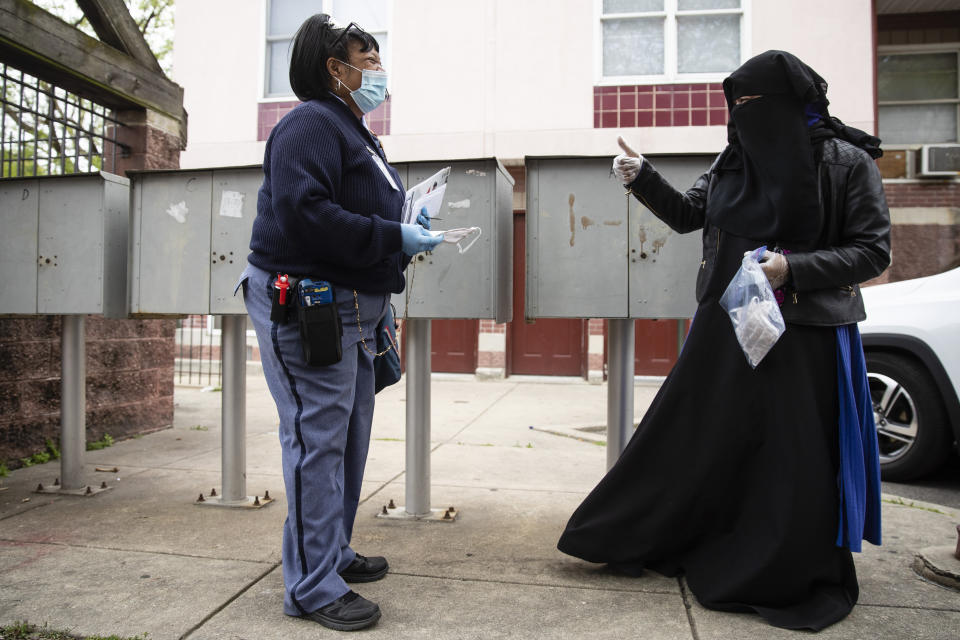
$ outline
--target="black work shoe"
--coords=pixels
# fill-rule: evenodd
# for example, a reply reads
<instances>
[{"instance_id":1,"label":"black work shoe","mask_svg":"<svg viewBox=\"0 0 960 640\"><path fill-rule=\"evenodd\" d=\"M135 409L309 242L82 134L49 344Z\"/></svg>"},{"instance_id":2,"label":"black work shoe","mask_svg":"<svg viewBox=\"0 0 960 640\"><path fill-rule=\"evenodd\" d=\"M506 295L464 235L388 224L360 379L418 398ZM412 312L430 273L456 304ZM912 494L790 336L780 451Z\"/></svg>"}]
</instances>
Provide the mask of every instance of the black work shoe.
<instances>
[{"instance_id":1,"label":"black work shoe","mask_svg":"<svg viewBox=\"0 0 960 640\"><path fill-rule=\"evenodd\" d=\"M366 557L356 553L355 559L351 563L344 571L340 572L340 576L348 583L355 583L370 582L378 580L384 577L388 571L389 567L385 558L381 557Z\"/></svg>"},{"instance_id":2,"label":"black work shoe","mask_svg":"<svg viewBox=\"0 0 960 640\"><path fill-rule=\"evenodd\" d=\"M329 604L311 613L299 617L310 620L332 629L342 631L351 631L366 628L375 624L381 616L381 611L377 604L362 597L353 591L349 591L348 593Z\"/></svg>"}]
</instances>

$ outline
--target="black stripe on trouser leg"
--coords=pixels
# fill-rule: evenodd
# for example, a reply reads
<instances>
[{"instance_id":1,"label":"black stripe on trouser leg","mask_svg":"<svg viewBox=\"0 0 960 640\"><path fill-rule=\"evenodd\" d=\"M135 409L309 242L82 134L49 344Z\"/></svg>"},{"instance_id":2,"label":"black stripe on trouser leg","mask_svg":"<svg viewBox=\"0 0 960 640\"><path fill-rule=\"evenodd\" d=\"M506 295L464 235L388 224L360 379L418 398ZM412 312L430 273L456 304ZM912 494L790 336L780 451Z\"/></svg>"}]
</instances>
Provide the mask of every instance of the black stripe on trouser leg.
<instances>
[{"instance_id":1,"label":"black stripe on trouser leg","mask_svg":"<svg viewBox=\"0 0 960 640\"><path fill-rule=\"evenodd\" d=\"M303 402L297 390L295 379L290 372L282 356L278 336L278 324L274 321L271 328L271 337L276 357L287 378L290 391L297 405L297 410L294 420L295 431L300 450L299 458L294 472L295 482L295 494L296 514L295 519L297 531L298 551L300 556L301 572L301 578L290 590L291 600L300 612L305 615L310 613L303 608L295 596L296 590L308 574L308 569L304 545L304 530L302 518L302 485L301 470L305 455L305 445L301 430L301 418L303 411Z\"/></svg>"}]
</instances>

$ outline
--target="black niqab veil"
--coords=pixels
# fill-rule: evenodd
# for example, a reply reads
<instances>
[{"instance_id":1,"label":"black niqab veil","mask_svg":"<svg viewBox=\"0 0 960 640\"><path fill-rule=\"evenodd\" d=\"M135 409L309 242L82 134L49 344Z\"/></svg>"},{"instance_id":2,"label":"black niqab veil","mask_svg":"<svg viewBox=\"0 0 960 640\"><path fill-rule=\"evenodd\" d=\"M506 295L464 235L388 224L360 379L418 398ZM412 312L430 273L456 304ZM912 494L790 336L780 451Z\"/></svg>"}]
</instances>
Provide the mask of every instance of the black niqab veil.
<instances>
[{"instance_id":1,"label":"black niqab veil","mask_svg":"<svg viewBox=\"0 0 960 640\"><path fill-rule=\"evenodd\" d=\"M816 104L827 119L826 81L792 54L781 51L768 51L749 60L724 80L723 86L730 115L728 127L728 145L716 164L706 215L712 224L729 233L787 247L801 248L816 240L823 225L813 148L804 112L805 104ZM735 104L736 98L754 95L763 96L740 105Z\"/></svg>"}]
</instances>

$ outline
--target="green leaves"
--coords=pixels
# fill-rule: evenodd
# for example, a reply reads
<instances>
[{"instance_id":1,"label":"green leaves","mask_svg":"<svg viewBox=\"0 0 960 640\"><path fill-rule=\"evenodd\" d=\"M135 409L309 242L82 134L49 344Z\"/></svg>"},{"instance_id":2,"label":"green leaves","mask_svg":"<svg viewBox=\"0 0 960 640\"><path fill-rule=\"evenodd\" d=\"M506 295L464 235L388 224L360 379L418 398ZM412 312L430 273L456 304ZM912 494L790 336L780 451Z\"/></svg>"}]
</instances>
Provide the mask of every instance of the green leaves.
<instances>
[{"instance_id":1,"label":"green leaves","mask_svg":"<svg viewBox=\"0 0 960 640\"><path fill-rule=\"evenodd\" d=\"M165 73L169 76L172 70L172 58L174 34L174 0L125 0L131 15L137 24ZM83 14L76 2L64 0L31 0L38 6L92 37L97 37L93 29Z\"/></svg>"},{"instance_id":2,"label":"green leaves","mask_svg":"<svg viewBox=\"0 0 960 640\"><path fill-rule=\"evenodd\" d=\"M103 449L110 446L114 443L114 439L108 434L104 434L100 440L89 442L86 445L86 450L90 451Z\"/></svg>"}]
</instances>

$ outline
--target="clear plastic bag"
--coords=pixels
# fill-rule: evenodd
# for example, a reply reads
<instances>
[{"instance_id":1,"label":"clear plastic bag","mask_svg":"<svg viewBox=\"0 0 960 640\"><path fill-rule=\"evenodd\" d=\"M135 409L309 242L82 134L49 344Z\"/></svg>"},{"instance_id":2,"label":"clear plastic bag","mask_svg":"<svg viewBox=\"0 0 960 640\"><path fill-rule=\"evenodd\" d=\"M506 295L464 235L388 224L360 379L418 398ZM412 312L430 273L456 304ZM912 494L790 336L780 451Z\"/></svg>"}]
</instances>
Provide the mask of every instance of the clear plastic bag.
<instances>
[{"instance_id":1,"label":"clear plastic bag","mask_svg":"<svg viewBox=\"0 0 960 640\"><path fill-rule=\"evenodd\" d=\"M767 248L761 247L744 256L741 266L724 293L720 300L720 305L727 311L733 325L736 337L751 367L755 368L776 343L785 329L785 324L774 293L759 263L759 259Z\"/></svg>"}]
</instances>

